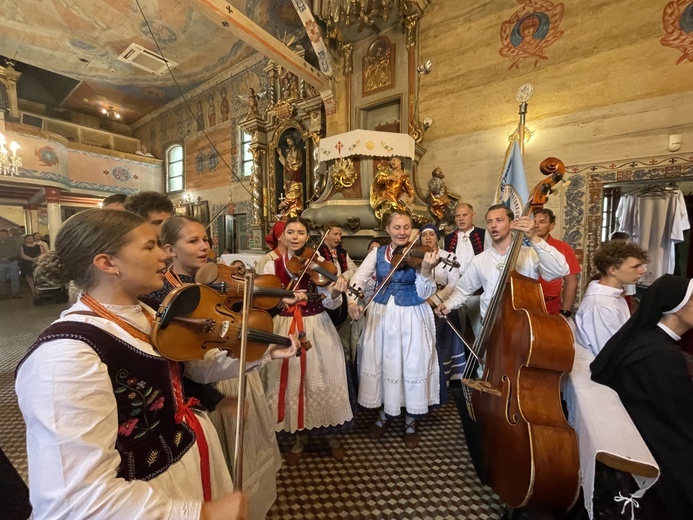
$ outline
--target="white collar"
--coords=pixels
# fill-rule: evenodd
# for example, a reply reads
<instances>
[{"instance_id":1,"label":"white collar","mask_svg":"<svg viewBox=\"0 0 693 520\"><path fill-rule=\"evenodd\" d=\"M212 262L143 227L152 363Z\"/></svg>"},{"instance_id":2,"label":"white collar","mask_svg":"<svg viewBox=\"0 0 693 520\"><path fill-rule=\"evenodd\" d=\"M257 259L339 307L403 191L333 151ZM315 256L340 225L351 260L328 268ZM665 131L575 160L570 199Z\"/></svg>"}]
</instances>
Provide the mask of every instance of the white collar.
<instances>
[{"instance_id":1,"label":"white collar","mask_svg":"<svg viewBox=\"0 0 693 520\"><path fill-rule=\"evenodd\" d=\"M663 323L661 321L656 325L660 328L672 338L676 341L682 340L680 336L674 332Z\"/></svg>"}]
</instances>

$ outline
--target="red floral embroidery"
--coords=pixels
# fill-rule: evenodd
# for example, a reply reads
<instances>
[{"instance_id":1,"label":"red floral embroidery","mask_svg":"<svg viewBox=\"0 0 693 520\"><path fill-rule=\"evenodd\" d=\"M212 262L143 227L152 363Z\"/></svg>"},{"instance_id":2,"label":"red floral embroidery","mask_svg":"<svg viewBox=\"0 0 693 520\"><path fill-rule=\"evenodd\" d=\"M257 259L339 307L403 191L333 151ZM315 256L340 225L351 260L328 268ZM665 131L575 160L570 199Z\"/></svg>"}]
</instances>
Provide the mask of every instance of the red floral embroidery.
<instances>
[{"instance_id":1,"label":"red floral embroidery","mask_svg":"<svg viewBox=\"0 0 693 520\"><path fill-rule=\"evenodd\" d=\"M156 401L155 400L149 408L150 411L158 410L164 407L164 399L166 399L162 396L163 397L159 397Z\"/></svg>"},{"instance_id":2,"label":"red floral embroidery","mask_svg":"<svg viewBox=\"0 0 693 520\"><path fill-rule=\"evenodd\" d=\"M118 430L119 435L127 436L131 435L140 419L136 418L131 418L126 421L122 424L120 426Z\"/></svg>"}]
</instances>

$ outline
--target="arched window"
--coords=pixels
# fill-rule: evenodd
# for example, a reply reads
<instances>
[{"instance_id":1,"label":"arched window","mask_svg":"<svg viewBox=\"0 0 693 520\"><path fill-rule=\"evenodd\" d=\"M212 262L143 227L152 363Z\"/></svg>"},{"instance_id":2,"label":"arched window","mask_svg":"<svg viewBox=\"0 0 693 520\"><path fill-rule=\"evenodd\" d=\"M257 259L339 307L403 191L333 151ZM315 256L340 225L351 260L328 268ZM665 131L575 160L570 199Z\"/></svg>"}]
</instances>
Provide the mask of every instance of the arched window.
<instances>
[{"instance_id":1,"label":"arched window","mask_svg":"<svg viewBox=\"0 0 693 520\"><path fill-rule=\"evenodd\" d=\"M167 150L166 157L166 191L170 193L184 190L184 153L182 145L177 144L172 146Z\"/></svg>"}]
</instances>

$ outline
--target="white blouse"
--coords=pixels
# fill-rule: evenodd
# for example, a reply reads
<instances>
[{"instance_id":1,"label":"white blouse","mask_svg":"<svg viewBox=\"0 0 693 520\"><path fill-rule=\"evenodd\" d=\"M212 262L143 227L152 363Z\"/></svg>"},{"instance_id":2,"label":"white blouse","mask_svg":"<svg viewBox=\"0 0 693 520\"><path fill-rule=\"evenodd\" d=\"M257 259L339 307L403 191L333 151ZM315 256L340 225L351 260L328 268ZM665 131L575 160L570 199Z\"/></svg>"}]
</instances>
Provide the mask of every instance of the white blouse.
<instances>
[{"instance_id":1,"label":"white blouse","mask_svg":"<svg viewBox=\"0 0 693 520\"><path fill-rule=\"evenodd\" d=\"M60 339L44 343L25 360L18 372L15 388L27 428L27 443L30 491L34 518L66 519L85 518L144 518L194 520L199 518L203 496L200 475L200 458L197 444L188 450L181 459L155 478L148 481L127 481L116 476L121 459L115 447L118 428L117 404L106 366L95 351L84 342L70 339ZM226 356L225 352L215 350L204 360L186 364L186 376L201 383L237 377L239 365L238 360ZM198 415L209 444L213 497L218 498L233 489L214 428L205 416ZM99 317L68 313L90 310L80 301L61 315L60 321L75 321L95 325L150 355L158 356L157 351L148 343L133 337L113 322ZM148 333L151 327L144 313L154 311L138 306L106 306L127 322Z\"/></svg>"}]
</instances>

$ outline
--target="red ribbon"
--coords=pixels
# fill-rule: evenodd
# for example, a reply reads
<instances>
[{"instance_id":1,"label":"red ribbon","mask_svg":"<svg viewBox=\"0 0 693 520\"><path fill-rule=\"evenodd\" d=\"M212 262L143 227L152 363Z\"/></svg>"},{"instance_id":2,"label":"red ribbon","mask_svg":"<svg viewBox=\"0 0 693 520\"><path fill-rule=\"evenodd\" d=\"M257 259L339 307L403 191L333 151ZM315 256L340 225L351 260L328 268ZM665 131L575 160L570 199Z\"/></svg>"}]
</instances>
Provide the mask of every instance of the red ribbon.
<instances>
[{"instance_id":1,"label":"red ribbon","mask_svg":"<svg viewBox=\"0 0 693 520\"><path fill-rule=\"evenodd\" d=\"M283 422L285 415L285 408L286 392L288 384L289 359L284 359L282 363L278 401L278 423ZM305 332L304 329L303 318L301 309L306 306L308 302L304 300L295 303L286 310L294 315L289 330L289 335L297 331L301 334ZM300 378L298 412L298 429L304 429L304 388L306 364L306 353L304 352L300 359L301 374Z\"/></svg>"},{"instance_id":2,"label":"red ribbon","mask_svg":"<svg viewBox=\"0 0 693 520\"><path fill-rule=\"evenodd\" d=\"M202 483L204 500L206 502L212 500L211 491L211 476L208 444L203 430L198 418L192 409L192 407L198 404L199 400L195 398L191 398L183 402L182 388L178 363L171 361L170 364L173 386L177 409L174 419L179 425L184 419L194 432L197 440L197 444L200 456L201 479Z\"/></svg>"}]
</instances>

